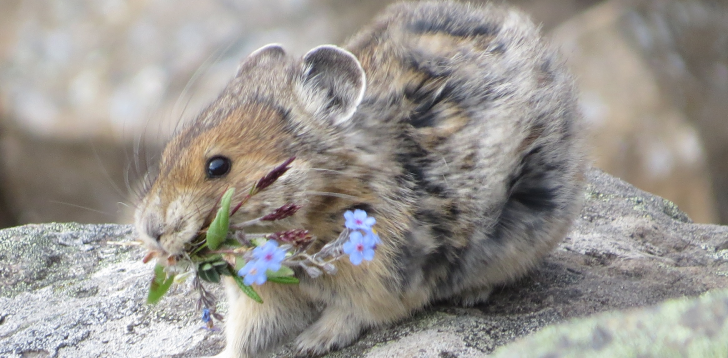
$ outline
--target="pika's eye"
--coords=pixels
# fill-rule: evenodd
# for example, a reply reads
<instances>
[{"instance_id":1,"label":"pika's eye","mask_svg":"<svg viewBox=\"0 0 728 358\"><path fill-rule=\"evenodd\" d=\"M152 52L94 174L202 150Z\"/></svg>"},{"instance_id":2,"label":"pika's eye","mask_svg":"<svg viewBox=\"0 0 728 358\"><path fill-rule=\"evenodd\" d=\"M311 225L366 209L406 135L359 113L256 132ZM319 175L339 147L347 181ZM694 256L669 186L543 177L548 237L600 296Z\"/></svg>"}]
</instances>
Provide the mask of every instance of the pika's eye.
<instances>
[{"instance_id":1,"label":"pika's eye","mask_svg":"<svg viewBox=\"0 0 728 358\"><path fill-rule=\"evenodd\" d=\"M219 178L225 176L230 171L231 167L231 161L229 158L222 156L216 156L211 158L207 161L206 168L206 174L208 178Z\"/></svg>"}]
</instances>

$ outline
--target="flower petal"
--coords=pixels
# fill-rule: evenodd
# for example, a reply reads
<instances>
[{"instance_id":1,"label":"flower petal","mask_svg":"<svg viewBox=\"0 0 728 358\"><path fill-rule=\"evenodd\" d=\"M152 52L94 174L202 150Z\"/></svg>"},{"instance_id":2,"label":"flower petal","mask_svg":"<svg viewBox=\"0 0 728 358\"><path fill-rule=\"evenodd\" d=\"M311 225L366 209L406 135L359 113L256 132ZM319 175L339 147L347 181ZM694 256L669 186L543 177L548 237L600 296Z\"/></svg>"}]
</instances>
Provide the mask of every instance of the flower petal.
<instances>
[{"instance_id":1,"label":"flower petal","mask_svg":"<svg viewBox=\"0 0 728 358\"><path fill-rule=\"evenodd\" d=\"M259 246L255 248L254 248L252 252L252 256L257 260L262 258L264 255L263 246Z\"/></svg>"},{"instance_id":2,"label":"flower petal","mask_svg":"<svg viewBox=\"0 0 728 358\"><path fill-rule=\"evenodd\" d=\"M280 263L281 262L285 259L286 255L286 251L282 249L278 249L274 252L272 261Z\"/></svg>"},{"instance_id":3,"label":"flower petal","mask_svg":"<svg viewBox=\"0 0 728 358\"><path fill-rule=\"evenodd\" d=\"M238 271L237 275L242 277L243 276L247 275L254 266L257 261L253 260L248 262Z\"/></svg>"},{"instance_id":4,"label":"flower petal","mask_svg":"<svg viewBox=\"0 0 728 358\"><path fill-rule=\"evenodd\" d=\"M372 217L366 217L366 219L364 219L364 225L367 225L365 226L370 227L376 224L376 219Z\"/></svg>"},{"instance_id":5,"label":"flower petal","mask_svg":"<svg viewBox=\"0 0 728 358\"><path fill-rule=\"evenodd\" d=\"M254 282L255 281L253 275L246 275L243 280L244 284L248 286L252 285Z\"/></svg>"},{"instance_id":6,"label":"flower petal","mask_svg":"<svg viewBox=\"0 0 728 358\"><path fill-rule=\"evenodd\" d=\"M350 255L354 252L356 251L356 245L350 241L348 241L343 244L342 248L344 252L345 253Z\"/></svg>"},{"instance_id":7,"label":"flower petal","mask_svg":"<svg viewBox=\"0 0 728 358\"><path fill-rule=\"evenodd\" d=\"M349 255L349 258L351 262L353 265L357 265L361 264L362 260L362 254L356 251Z\"/></svg>"},{"instance_id":8,"label":"flower petal","mask_svg":"<svg viewBox=\"0 0 728 358\"><path fill-rule=\"evenodd\" d=\"M261 285L264 284L267 280L267 278L264 272L255 276L255 282L257 285Z\"/></svg>"},{"instance_id":9,"label":"flower petal","mask_svg":"<svg viewBox=\"0 0 728 358\"><path fill-rule=\"evenodd\" d=\"M281 266L281 263L277 262L279 263L270 263L266 269L274 272L280 270Z\"/></svg>"},{"instance_id":10,"label":"flower petal","mask_svg":"<svg viewBox=\"0 0 728 358\"><path fill-rule=\"evenodd\" d=\"M365 246L369 247L373 247L380 242L380 241L377 235L370 231L368 231L364 237L363 236L362 242Z\"/></svg>"},{"instance_id":11,"label":"flower petal","mask_svg":"<svg viewBox=\"0 0 728 358\"><path fill-rule=\"evenodd\" d=\"M352 231L349 235L349 242L351 242L355 244L362 243L363 241L363 236L361 232L357 231Z\"/></svg>"},{"instance_id":12,"label":"flower petal","mask_svg":"<svg viewBox=\"0 0 728 358\"><path fill-rule=\"evenodd\" d=\"M367 261L372 261L374 257L375 251L371 248L366 248L362 253L363 259Z\"/></svg>"}]
</instances>

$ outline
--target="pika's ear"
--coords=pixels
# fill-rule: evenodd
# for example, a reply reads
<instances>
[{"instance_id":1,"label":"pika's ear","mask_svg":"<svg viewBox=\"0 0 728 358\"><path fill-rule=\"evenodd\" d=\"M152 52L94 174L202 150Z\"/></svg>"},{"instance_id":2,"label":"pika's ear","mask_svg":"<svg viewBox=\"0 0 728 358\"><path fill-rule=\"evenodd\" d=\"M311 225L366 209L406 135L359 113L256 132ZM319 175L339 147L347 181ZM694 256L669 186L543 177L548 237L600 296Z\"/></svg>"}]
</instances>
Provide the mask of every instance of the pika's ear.
<instances>
[{"instance_id":1,"label":"pika's ear","mask_svg":"<svg viewBox=\"0 0 728 358\"><path fill-rule=\"evenodd\" d=\"M286 53L280 44L273 43L264 46L251 53L250 55L241 61L236 72L236 77L238 77L248 69L270 62L279 61L285 57Z\"/></svg>"},{"instance_id":2,"label":"pika's ear","mask_svg":"<svg viewBox=\"0 0 728 358\"><path fill-rule=\"evenodd\" d=\"M348 51L332 45L322 45L311 50L303 58L301 75L297 85L299 97L307 110L319 118L324 118L334 124L340 124L350 119L363 97L366 85L365 74L357 58Z\"/></svg>"}]
</instances>

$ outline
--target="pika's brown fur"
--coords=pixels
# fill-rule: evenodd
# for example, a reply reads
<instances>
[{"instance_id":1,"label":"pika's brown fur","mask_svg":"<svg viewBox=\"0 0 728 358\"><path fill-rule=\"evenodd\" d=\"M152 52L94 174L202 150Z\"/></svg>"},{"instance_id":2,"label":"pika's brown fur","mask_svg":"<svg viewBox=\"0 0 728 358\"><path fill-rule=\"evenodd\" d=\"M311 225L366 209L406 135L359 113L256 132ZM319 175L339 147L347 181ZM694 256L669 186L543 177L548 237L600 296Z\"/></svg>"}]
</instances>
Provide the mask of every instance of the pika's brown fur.
<instances>
[{"instance_id":1,"label":"pika's brown fur","mask_svg":"<svg viewBox=\"0 0 728 358\"><path fill-rule=\"evenodd\" d=\"M137 229L148 246L177 255L207 222L209 213L227 188L236 187L240 196L262 175L291 156L297 156L290 171L243 207L233 218L233 223L261 216L290 201L303 206L295 216L265 230L308 228L321 244L335 239L342 230L344 211L359 208L375 217L382 242L373 261L357 266L338 261L338 274L312 279L300 274L301 285L266 284L257 288L265 303L253 303L231 280L225 281L230 309L226 322L227 345L221 357L256 357L294 336L300 353L317 355L350 344L363 330L397 321L437 300L452 300L469 306L485 300L493 286L506 283L525 274L564 237L580 207L583 169L580 122L572 81L554 51L541 40L537 29L522 13L490 5L479 7L447 2L397 3L347 44L346 50L333 46L316 47L302 58L293 58L277 45L268 45L247 57L226 89L191 125L176 134L164 152L158 176L143 200L136 215ZM225 177L207 178L205 165L215 155L232 159L232 169Z\"/></svg>"}]
</instances>

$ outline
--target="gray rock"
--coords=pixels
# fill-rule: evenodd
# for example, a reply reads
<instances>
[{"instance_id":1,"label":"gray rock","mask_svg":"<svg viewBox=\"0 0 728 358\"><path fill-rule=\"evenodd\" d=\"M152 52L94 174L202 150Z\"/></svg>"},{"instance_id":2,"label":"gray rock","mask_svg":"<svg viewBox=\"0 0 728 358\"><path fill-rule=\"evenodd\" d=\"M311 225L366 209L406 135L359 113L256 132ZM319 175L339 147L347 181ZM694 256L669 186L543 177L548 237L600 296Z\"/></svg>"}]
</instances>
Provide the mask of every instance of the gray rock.
<instances>
[{"instance_id":1,"label":"gray rock","mask_svg":"<svg viewBox=\"0 0 728 358\"><path fill-rule=\"evenodd\" d=\"M473 308L462 308L439 303L394 326L369 332L353 345L329 356L336 357L475 357L486 355L518 338L559 322L600 312L626 309L656 304L670 298L699 295L708 291L728 287L728 227L695 224L671 202L639 190L598 170L592 170L588 175L585 207L573 230L559 247L530 275L513 284L496 289L489 302ZM133 238L130 226L112 225L44 224L0 230L0 357L168 357L193 357L218 353L224 344L221 332L204 330L194 305L197 296L181 284L154 307L144 303L152 267L141 263L144 249L116 244L130 242ZM709 310L711 306L695 304L696 310ZM705 333L704 327L696 325L690 329ZM284 348L276 355L285 356L291 352ZM640 314L651 315L649 309Z\"/></svg>"},{"instance_id":2,"label":"gray rock","mask_svg":"<svg viewBox=\"0 0 728 358\"><path fill-rule=\"evenodd\" d=\"M494 356L498 358L523 358L610 357L652 357L656 358L671 357L728 357L728 289L709 293L697 299L689 298L671 300L649 309L631 310L623 312L607 312L591 318L577 320L568 324L548 327L533 335L499 349Z\"/></svg>"},{"instance_id":3,"label":"gray rock","mask_svg":"<svg viewBox=\"0 0 728 358\"><path fill-rule=\"evenodd\" d=\"M143 251L139 247L114 245L118 242L129 243L132 239L132 227L119 225L41 224L24 226L0 231L0 324L0 357L147 357L167 355L189 351L206 338L194 308L193 299L187 295L184 289L178 289L160 306L145 305L151 266L142 264Z\"/></svg>"}]
</instances>

